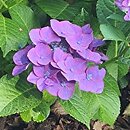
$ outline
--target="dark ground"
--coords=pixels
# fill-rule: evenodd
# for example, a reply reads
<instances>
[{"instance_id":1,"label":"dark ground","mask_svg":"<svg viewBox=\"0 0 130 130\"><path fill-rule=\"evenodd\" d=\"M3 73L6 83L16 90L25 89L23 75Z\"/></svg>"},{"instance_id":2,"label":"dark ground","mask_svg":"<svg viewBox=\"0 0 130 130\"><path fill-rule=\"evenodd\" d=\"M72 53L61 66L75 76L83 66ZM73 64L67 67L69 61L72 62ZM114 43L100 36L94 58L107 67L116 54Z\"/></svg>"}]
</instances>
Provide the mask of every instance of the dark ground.
<instances>
[{"instance_id":1,"label":"dark ground","mask_svg":"<svg viewBox=\"0 0 130 130\"><path fill-rule=\"evenodd\" d=\"M23 122L19 116L20 115L14 115L2 118L0 118L0 130L88 130L85 126L68 115L59 115L54 112L51 112L50 116L43 122L41 123L37 123L33 122L27 123ZM123 114L127 106L129 105L130 101L130 86L129 86L122 90L121 103L121 112L115 124L113 129L111 128L107 125L102 124L97 121L92 121L91 124L91 130L94 130L93 128L95 127L95 130L125 130L130 130L130 117L127 117L129 116ZM94 125L97 124L99 125Z\"/></svg>"}]
</instances>

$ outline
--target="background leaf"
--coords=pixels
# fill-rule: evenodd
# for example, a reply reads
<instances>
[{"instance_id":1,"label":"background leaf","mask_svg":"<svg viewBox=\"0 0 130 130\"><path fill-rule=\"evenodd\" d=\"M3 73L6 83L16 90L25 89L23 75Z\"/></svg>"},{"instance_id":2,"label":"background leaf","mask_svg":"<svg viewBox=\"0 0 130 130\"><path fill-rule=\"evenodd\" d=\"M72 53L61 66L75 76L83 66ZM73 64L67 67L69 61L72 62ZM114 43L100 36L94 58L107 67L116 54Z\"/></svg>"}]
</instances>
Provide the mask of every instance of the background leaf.
<instances>
[{"instance_id":1,"label":"background leaf","mask_svg":"<svg viewBox=\"0 0 130 130\"><path fill-rule=\"evenodd\" d=\"M56 99L57 98L49 94L45 91L44 91L43 95L43 99L42 99L40 104L36 107L32 109L26 110L28 111L23 112L20 114L23 120L27 122L31 121L32 120L38 122L44 121L49 115L50 113L50 107L55 101Z\"/></svg>"},{"instance_id":2,"label":"background leaf","mask_svg":"<svg viewBox=\"0 0 130 130\"><path fill-rule=\"evenodd\" d=\"M104 37L104 40L110 40L121 41L125 41L125 36L122 31L121 31L117 28L113 26L112 26L109 24L101 24L100 27L100 29Z\"/></svg>"},{"instance_id":3,"label":"background leaf","mask_svg":"<svg viewBox=\"0 0 130 130\"><path fill-rule=\"evenodd\" d=\"M118 59L117 60L110 63L106 65L107 72L112 76L114 77L116 81L120 80L123 76L125 76L128 72L129 67L128 64L125 64L120 61L120 58ZM107 52L108 53L106 53L109 58L109 60L110 60L118 56L120 53L118 53L119 51L118 52L119 45L118 44L120 43L116 42L111 42L108 47Z\"/></svg>"},{"instance_id":4,"label":"background leaf","mask_svg":"<svg viewBox=\"0 0 130 130\"><path fill-rule=\"evenodd\" d=\"M28 4L28 0L0 0L0 12L3 12L7 10L13 6L16 5L27 5Z\"/></svg>"},{"instance_id":5,"label":"background leaf","mask_svg":"<svg viewBox=\"0 0 130 130\"><path fill-rule=\"evenodd\" d=\"M21 47L24 47L27 43L29 39L28 34L29 30L35 26L35 23L33 11L28 7L23 5L19 5L21 6L15 6L10 9L10 14L12 17L12 19L6 18L4 16L0 15L0 46L3 52L3 54L5 57L7 53L12 50L17 50Z\"/></svg>"},{"instance_id":6,"label":"background leaf","mask_svg":"<svg viewBox=\"0 0 130 130\"><path fill-rule=\"evenodd\" d=\"M3 76L0 80L0 87L1 91L0 92L0 116L5 116L17 113L28 110L28 109L36 107L41 102L42 96L40 92L36 90L36 88L32 86L28 83L22 79L18 80L18 77L12 78L11 79L6 76Z\"/></svg>"},{"instance_id":7,"label":"background leaf","mask_svg":"<svg viewBox=\"0 0 130 130\"><path fill-rule=\"evenodd\" d=\"M130 31L130 22L127 22L123 20L122 22L122 20L125 14L126 13L124 13L115 5L114 0L98 0L97 3L97 13L98 19L100 24L109 24L116 27L121 31L122 31L127 37ZM114 15L114 19L113 17Z\"/></svg>"},{"instance_id":8,"label":"background leaf","mask_svg":"<svg viewBox=\"0 0 130 130\"><path fill-rule=\"evenodd\" d=\"M64 20L68 20L73 21L78 14L80 14L82 8L85 8L87 12L89 10L90 12L91 8L91 3L86 1L78 1L71 4L63 0L54 0L56 1L52 0L37 0L36 4L45 12L52 18L54 18Z\"/></svg>"}]
</instances>

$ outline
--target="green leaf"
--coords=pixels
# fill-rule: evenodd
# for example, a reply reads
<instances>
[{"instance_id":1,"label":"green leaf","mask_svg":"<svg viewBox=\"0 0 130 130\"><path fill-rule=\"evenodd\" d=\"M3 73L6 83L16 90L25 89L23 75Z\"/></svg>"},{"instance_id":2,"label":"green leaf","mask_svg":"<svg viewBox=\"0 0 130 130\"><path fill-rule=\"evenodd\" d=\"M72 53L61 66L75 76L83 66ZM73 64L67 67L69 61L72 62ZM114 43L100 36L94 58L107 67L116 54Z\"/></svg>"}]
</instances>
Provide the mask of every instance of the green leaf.
<instances>
[{"instance_id":1,"label":"green leaf","mask_svg":"<svg viewBox=\"0 0 130 130\"><path fill-rule=\"evenodd\" d=\"M23 5L18 5L20 6L15 6L10 9L10 14L12 18L13 19L10 19L6 18L1 15L0 16L0 46L2 49L4 57L7 53L12 50L18 50L19 47L24 47L27 43L29 39L28 34L30 29L34 27L35 25L34 15L32 10L28 7Z\"/></svg>"},{"instance_id":2,"label":"green leaf","mask_svg":"<svg viewBox=\"0 0 130 130\"><path fill-rule=\"evenodd\" d=\"M116 63L118 64L118 78L119 80L128 73L129 69L129 66L126 64L120 62Z\"/></svg>"},{"instance_id":3,"label":"green leaf","mask_svg":"<svg viewBox=\"0 0 130 130\"><path fill-rule=\"evenodd\" d=\"M119 61L115 61L106 65L107 72L117 80L119 80L125 75L128 73L129 66L126 64L122 63ZM119 55L118 52L118 42L114 43L116 42L112 42L109 46L107 50L107 53L106 53L110 60L111 59L115 57L118 55Z\"/></svg>"},{"instance_id":4,"label":"green leaf","mask_svg":"<svg viewBox=\"0 0 130 130\"><path fill-rule=\"evenodd\" d=\"M11 17L13 20L14 21L18 24L21 29L21 31L23 31L28 37L28 34L30 30L31 29L37 25L35 17L33 11L31 10L32 9L24 5L16 5L18 6L14 6L9 10Z\"/></svg>"},{"instance_id":5,"label":"green leaf","mask_svg":"<svg viewBox=\"0 0 130 130\"><path fill-rule=\"evenodd\" d=\"M88 12L83 8L81 9L81 13L77 15L73 21L73 23L79 25L79 26L83 26L87 20L88 16Z\"/></svg>"},{"instance_id":6,"label":"green leaf","mask_svg":"<svg viewBox=\"0 0 130 130\"><path fill-rule=\"evenodd\" d=\"M17 113L22 112L35 107L38 105L39 105L41 98L42 100L42 96L41 94L36 88L32 86L22 79L18 80L19 78L17 77L9 79L7 76L3 76L0 80L0 90L1 88L0 95L0 116L5 116Z\"/></svg>"},{"instance_id":7,"label":"green leaf","mask_svg":"<svg viewBox=\"0 0 130 130\"><path fill-rule=\"evenodd\" d=\"M55 18L63 20L68 20L73 21L78 14L80 14L81 9L84 8L90 11L91 5L92 4L90 4L86 1L87 2L83 1L80 1L72 3L74 4L69 4L69 3L63 0L38 0L36 3L42 10L48 14L51 18Z\"/></svg>"},{"instance_id":8,"label":"green leaf","mask_svg":"<svg viewBox=\"0 0 130 130\"><path fill-rule=\"evenodd\" d=\"M114 78L115 78L116 82L118 79L118 64L116 63L109 63L111 64L107 64L106 67L108 73Z\"/></svg>"},{"instance_id":9,"label":"green leaf","mask_svg":"<svg viewBox=\"0 0 130 130\"><path fill-rule=\"evenodd\" d=\"M118 59L123 63L128 65L129 67L130 65L130 47L128 45L127 48L128 49L124 54L123 52L123 56Z\"/></svg>"},{"instance_id":10,"label":"green leaf","mask_svg":"<svg viewBox=\"0 0 130 130\"><path fill-rule=\"evenodd\" d=\"M125 36L121 30L115 27L110 25L111 24L101 24L100 27L100 29L104 37L104 40L110 40L121 41L125 41Z\"/></svg>"},{"instance_id":11,"label":"green leaf","mask_svg":"<svg viewBox=\"0 0 130 130\"><path fill-rule=\"evenodd\" d=\"M105 84L108 88L108 86L114 91L118 94L116 95L120 95L120 92L119 87L116 80L115 79L115 78L108 73L107 74L105 77L104 82L105 80Z\"/></svg>"},{"instance_id":12,"label":"green leaf","mask_svg":"<svg viewBox=\"0 0 130 130\"><path fill-rule=\"evenodd\" d=\"M129 67L127 64L122 63L119 61L115 63L111 63L107 65L106 66L107 72L114 78L115 78L116 81L119 80L128 73Z\"/></svg>"},{"instance_id":13,"label":"green leaf","mask_svg":"<svg viewBox=\"0 0 130 130\"><path fill-rule=\"evenodd\" d=\"M112 19L116 21L124 22L124 20L122 16L118 14L111 14L111 15L106 18L108 19Z\"/></svg>"},{"instance_id":14,"label":"green leaf","mask_svg":"<svg viewBox=\"0 0 130 130\"><path fill-rule=\"evenodd\" d=\"M30 109L26 111L20 113L21 118L26 122L28 122L32 120L32 109Z\"/></svg>"},{"instance_id":15,"label":"green leaf","mask_svg":"<svg viewBox=\"0 0 130 130\"><path fill-rule=\"evenodd\" d=\"M118 43L116 42L111 42L108 47L106 55L108 56L109 60L110 60L115 57L117 56L118 47ZM118 76L118 64L114 62L111 63L106 65L107 72L117 80Z\"/></svg>"},{"instance_id":16,"label":"green leaf","mask_svg":"<svg viewBox=\"0 0 130 130\"><path fill-rule=\"evenodd\" d=\"M116 82L113 77L109 76L111 75L106 75L105 80L105 88L102 94L94 94L81 91L77 89L75 93L72 98L68 101L62 101L60 100L61 105L62 105L67 112L76 119L85 124L89 127L90 119L98 119L103 122L107 123L111 125L114 123L117 117L120 112L120 101L117 92L118 87Z\"/></svg>"},{"instance_id":17,"label":"green leaf","mask_svg":"<svg viewBox=\"0 0 130 130\"><path fill-rule=\"evenodd\" d=\"M3 52L3 54L5 57L7 53L12 50L17 50L19 46L20 45L24 46L25 45L27 41L27 37L25 33L21 31L20 32L20 28L15 21L12 20L4 17L1 14L0 16L0 46Z\"/></svg>"},{"instance_id":18,"label":"green leaf","mask_svg":"<svg viewBox=\"0 0 130 130\"><path fill-rule=\"evenodd\" d=\"M3 12L12 7L16 5L23 5L21 4L26 5L27 5L28 1L29 0L0 0L0 12Z\"/></svg>"},{"instance_id":19,"label":"green leaf","mask_svg":"<svg viewBox=\"0 0 130 130\"><path fill-rule=\"evenodd\" d=\"M68 3L62 0L54 0L56 1L52 0L40 0L42 1L38 1L37 4L40 8L53 18L57 18L58 17L66 10L69 5Z\"/></svg>"},{"instance_id":20,"label":"green leaf","mask_svg":"<svg viewBox=\"0 0 130 130\"><path fill-rule=\"evenodd\" d=\"M36 107L34 108L21 113L22 114L20 114L23 120L27 122L31 121L32 120L38 122L44 121L49 115L50 113L50 106L55 102L56 98L57 97L52 96L46 92L44 91L43 95L43 99L42 99L40 104ZM29 113L28 115L26 114Z\"/></svg>"},{"instance_id":21,"label":"green leaf","mask_svg":"<svg viewBox=\"0 0 130 130\"><path fill-rule=\"evenodd\" d=\"M128 86L128 79L130 79L126 77L128 76L126 76L122 77L119 81L119 85L121 89L122 87L122 89Z\"/></svg>"}]
</instances>

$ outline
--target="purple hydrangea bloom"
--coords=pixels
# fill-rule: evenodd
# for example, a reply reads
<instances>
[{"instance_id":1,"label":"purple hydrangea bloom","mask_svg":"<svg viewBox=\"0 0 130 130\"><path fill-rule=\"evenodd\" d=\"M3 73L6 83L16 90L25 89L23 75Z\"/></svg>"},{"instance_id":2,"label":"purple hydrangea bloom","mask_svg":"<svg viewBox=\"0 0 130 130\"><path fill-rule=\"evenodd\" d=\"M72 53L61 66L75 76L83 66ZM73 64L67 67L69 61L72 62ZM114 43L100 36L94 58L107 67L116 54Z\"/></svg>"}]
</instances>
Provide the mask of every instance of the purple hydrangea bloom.
<instances>
[{"instance_id":1,"label":"purple hydrangea bloom","mask_svg":"<svg viewBox=\"0 0 130 130\"><path fill-rule=\"evenodd\" d=\"M32 45L28 45L28 46L21 50L20 50L14 54L13 59L13 60L16 65L13 70L12 75L15 76L21 73L28 68L30 62L27 56L28 51L33 47Z\"/></svg>"},{"instance_id":2,"label":"purple hydrangea bloom","mask_svg":"<svg viewBox=\"0 0 130 130\"><path fill-rule=\"evenodd\" d=\"M121 10L127 14L124 16L124 18L125 21L130 21L130 0L116 0L115 3L120 9Z\"/></svg>"},{"instance_id":3,"label":"purple hydrangea bloom","mask_svg":"<svg viewBox=\"0 0 130 130\"><path fill-rule=\"evenodd\" d=\"M39 91L47 90L51 94L59 97L64 100L71 98L74 92L75 86L76 81L79 82L79 86L81 90L88 91L95 93L101 93L104 86L103 79L105 75L105 70L103 69L99 70L95 64L103 63L103 60L106 60L106 56L102 53L97 51L98 47L105 43L101 40L97 39L93 37L93 32L89 24L82 27L71 23L68 21L63 21L59 22L58 20L51 19L51 27L46 27L39 29L32 29L29 34L33 44L31 47L26 47L25 49L21 50L14 55L13 59L16 65L13 71L13 75L16 75L27 69L30 62L34 66L32 71L27 78L28 81L36 85ZM87 68L88 61L93 62L93 67Z\"/></svg>"},{"instance_id":4,"label":"purple hydrangea bloom","mask_svg":"<svg viewBox=\"0 0 130 130\"><path fill-rule=\"evenodd\" d=\"M32 29L29 33L30 38L32 42L36 45L39 43L43 43L50 44L52 42L60 42L61 41L60 37L57 36L50 27L46 26L48 27L46 27L39 29Z\"/></svg>"},{"instance_id":5,"label":"purple hydrangea bloom","mask_svg":"<svg viewBox=\"0 0 130 130\"><path fill-rule=\"evenodd\" d=\"M87 64L86 65L86 61L80 58L73 58L72 56L68 56L66 59L61 61L57 62L57 64L62 71L63 72L61 72L68 81L74 80L78 81L76 80L80 77L78 76L83 73L84 72L85 72Z\"/></svg>"},{"instance_id":6,"label":"purple hydrangea bloom","mask_svg":"<svg viewBox=\"0 0 130 130\"><path fill-rule=\"evenodd\" d=\"M28 52L27 56L31 62L35 65L39 66L40 65L46 65L52 61L52 53L53 55L51 48L49 46L42 43L40 43L36 45L35 48L33 48Z\"/></svg>"},{"instance_id":7,"label":"purple hydrangea bloom","mask_svg":"<svg viewBox=\"0 0 130 130\"><path fill-rule=\"evenodd\" d=\"M65 79L67 78L65 78L60 74L62 73L58 73L57 76L58 77L54 79L56 80L52 79L54 80L48 79L46 82L46 83L48 86L46 88L47 91L51 94L55 96L57 96L64 100L67 100L71 98L74 92L75 88L75 81L69 81L69 82Z\"/></svg>"},{"instance_id":8,"label":"purple hydrangea bloom","mask_svg":"<svg viewBox=\"0 0 130 130\"><path fill-rule=\"evenodd\" d=\"M60 71L55 69L49 65L45 65L47 66L33 66L33 70L29 75L27 78L27 79L29 82L34 84L37 85L38 90L43 91L45 88L46 90L46 86L48 85L45 84L46 80L51 79L53 78L51 77L56 77L56 73L57 73Z\"/></svg>"},{"instance_id":9,"label":"purple hydrangea bloom","mask_svg":"<svg viewBox=\"0 0 130 130\"><path fill-rule=\"evenodd\" d=\"M102 93L104 86L104 82L103 80L105 76L106 72L104 68L103 67L100 71L98 68L98 66L93 66L89 68L85 71L87 72L81 75L83 76L80 76L79 82L79 86L80 90L81 90L94 93Z\"/></svg>"}]
</instances>

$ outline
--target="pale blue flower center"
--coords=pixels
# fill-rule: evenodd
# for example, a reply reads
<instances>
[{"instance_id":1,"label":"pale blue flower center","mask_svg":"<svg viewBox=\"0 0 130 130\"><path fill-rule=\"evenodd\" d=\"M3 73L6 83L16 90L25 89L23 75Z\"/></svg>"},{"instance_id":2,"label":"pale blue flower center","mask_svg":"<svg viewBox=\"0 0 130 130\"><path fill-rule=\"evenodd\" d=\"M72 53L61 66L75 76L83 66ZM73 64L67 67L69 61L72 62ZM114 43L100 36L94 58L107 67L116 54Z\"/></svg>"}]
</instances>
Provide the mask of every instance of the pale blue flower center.
<instances>
[{"instance_id":1,"label":"pale blue flower center","mask_svg":"<svg viewBox=\"0 0 130 130\"><path fill-rule=\"evenodd\" d=\"M63 35L65 35L65 33L63 32L60 33Z\"/></svg>"},{"instance_id":2,"label":"pale blue flower center","mask_svg":"<svg viewBox=\"0 0 130 130\"><path fill-rule=\"evenodd\" d=\"M77 44L81 44L81 41L77 41Z\"/></svg>"},{"instance_id":3,"label":"pale blue flower center","mask_svg":"<svg viewBox=\"0 0 130 130\"><path fill-rule=\"evenodd\" d=\"M45 57L44 56L40 56L40 59L44 59Z\"/></svg>"},{"instance_id":4,"label":"pale blue flower center","mask_svg":"<svg viewBox=\"0 0 130 130\"><path fill-rule=\"evenodd\" d=\"M70 68L70 71L73 72L75 70L72 68Z\"/></svg>"},{"instance_id":5,"label":"pale blue flower center","mask_svg":"<svg viewBox=\"0 0 130 130\"><path fill-rule=\"evenodd\" d=\"M45 79L49 77L50 76L50 72L48 70L44 75L44 77Z\"/></svg>"},{"instance_id":6,"label":"pale blue flower center","mask_svg":"<svg viewBox=\"0 0 130 130\"><path fill-rule=\"evenodd\" d=\"M66 87L66 83L64 82L62 82L60 83L62 87Z\"/></svg>"},{"instance_id":7,"label":"pale blue flower center","mask_svg":"<svg viewBox=\"0 0 130 130\"><path fill-rule=\"evenodd\" d=\"M87 74L86 78L87 80L91 80L92 78L92 74Z\"/></svg>"}]
</instances>

